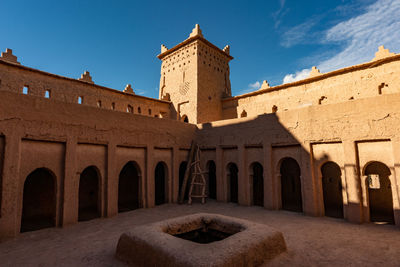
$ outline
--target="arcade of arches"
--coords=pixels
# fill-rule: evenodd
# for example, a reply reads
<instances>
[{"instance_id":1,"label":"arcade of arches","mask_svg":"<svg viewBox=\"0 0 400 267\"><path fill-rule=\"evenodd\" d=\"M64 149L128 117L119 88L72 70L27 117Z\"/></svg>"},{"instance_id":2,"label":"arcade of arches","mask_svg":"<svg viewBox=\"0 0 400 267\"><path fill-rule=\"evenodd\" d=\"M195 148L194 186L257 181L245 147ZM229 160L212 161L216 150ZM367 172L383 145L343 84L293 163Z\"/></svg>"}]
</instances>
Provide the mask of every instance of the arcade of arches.
<instances>
[{"instance_id":1,"label":"arcade of arches","mask_svg":"<svg viewBox=\"0 0 400 267\"><path fill-rule=\"evenodd\" d=\"M20 232L25 232L56 226L57 207L56 192L57 183L55 175L49 170L44 168L39 168L30 173L26 178L23 190L23 201ZM391 178L391 170L382 162L372 161L364 168L365 185L367 189L368 198L369 216L371 222L381 222L394 224L394 216ZM344 218L344 211L342 171L337 163L329 161L321 165L320 169L324 212L325 216L340 218ZM303 206L301 179L301 170L297 161L289 156L281 160L279 166L279 174L281 189L281 207L285 210L297 212L303 212ZM78 221L84 221L101 217L100 190L101 179L98 169L94 166L89 166L82 171L79 178L79 200ZM130 161L124 165L119 174L118 183L118 213L141 208L141 179L140 168L136 162ZM249 167L249 177L251 201L251 205L264 206L264 169L261 163L253 162ZM155 205L160 205L168 202L168 170L165 162L159 162L154 169L154 195ZM238 203L239 187L239 170L236 164L232 162L226 165L228 192L228 202ZM206 165L208 182L208 198L217 199L217 184L216 165L214 161L208 161ZM179 167L179 191L180 191L188 162L182 161ZM367 178L371 175L379 175L379 188L370 188ZM187 199L188 190L186 190L185 199Z\"/></svg>"}]
</instances>

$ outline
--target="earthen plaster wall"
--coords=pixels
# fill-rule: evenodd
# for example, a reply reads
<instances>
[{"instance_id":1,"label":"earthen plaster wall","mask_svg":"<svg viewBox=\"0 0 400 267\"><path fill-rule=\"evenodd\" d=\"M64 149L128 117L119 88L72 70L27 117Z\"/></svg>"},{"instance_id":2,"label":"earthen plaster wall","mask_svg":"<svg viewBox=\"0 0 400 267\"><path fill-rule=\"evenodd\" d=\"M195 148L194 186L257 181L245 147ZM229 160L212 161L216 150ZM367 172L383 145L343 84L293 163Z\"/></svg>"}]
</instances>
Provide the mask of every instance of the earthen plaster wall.
<instances>
[{"instance_id":1,"label":"earthen plaster wall","mask_svg":"<svg viewBox=\"0 0 400 267\"><path fill-rule=\"evenodd\" d=\"M162 101L146 97L131 94L86 82L60 76L37 70L16 64L10 63L0 59L0 91L6 91L18 93L23 93L23 88L27 86L29 95L44 97L47 90L51 99L69 103L78 103L78 97L82 97L82 104L84 105L123 112L127 112L128 105L133 106L133 114L139 114L139 106L141 115L152 116L160 116L170 118L170 103L167 101Z\"/></svg>"},{"instance_id":2,"label":"earthen plaster wall","mask_svg":"<svg viewBox=\"0 0 400 267\"><path fill-rule=\"evenodd\" d=\"M400 127L397 122L400 117L398 109L400 102L400 94L394 93L339 103L311 106L288 111L214 122L199 125L199 142L207 151L207 160L212 157L211 152L214 147L217 170L217 198L221 201L227 201L229 193L227 167L230 162L237 163L239 171L239 203L243 205L251 205L250 165L254 162L262 163L264 171L264 206L268 208L280 209L282 204L280 193L280 164L284 158L290 157L296 160L301 170L301 182L303 205L303 211L307 214L319 216L324 215L321 175L320 169L323 163L331 160L341 167L342 176L344 215L347 220L355 222L369 222L368 196L363 170L371 161L378 161L387 165L392 173L390 177L396 225L400 225L399 191L400 193L400 139L399 135Z\"/></svg>"},{"instance_id":3,"label":"earthen plaster wall","mask_svg":"<svg viewBox=\"0 0 400 267\"><path fill-rule=\"evenodd\" d=\"M396 55L390 57L342 69L293 83L281 85L226 99L222 101L224 119L239 118L244 110L249 117L265 113L272 113L273 106L276 106L279 112L310 106L321 105L351 101L357 99L377 96L387 94L398 93L400 84L400 55Z\"/></svg>"},{"instance_id":4,"label":"earthen plaster wall","mask_svg":"<svg viewBox=\"0 0 400 267\"><path fill-rule=\"evenodd\" d=\"M0 166L4 167L1 177L2 192L1 197L0 230L0 239L15 236L19 233L21 219L23 188L26 177L37 168L47 168L56 178L56 195L57 199L56 226L65 226L78 221L78 197L80 173L87 167L94 166L100 174L100 186L101 216L106 217L114 216L117 212L118 175L125 164L132 160L139 166L141 193L141 207L154 207L154 168L159 161L163 161L168 169L167 191L169 203L177 199L177 187L180 161L187 156L188 149L196 134L196 126L172 120L112 111L90 106L71 103L30 95L26 95L0 90Z\"/></svg>"}]
</instances>

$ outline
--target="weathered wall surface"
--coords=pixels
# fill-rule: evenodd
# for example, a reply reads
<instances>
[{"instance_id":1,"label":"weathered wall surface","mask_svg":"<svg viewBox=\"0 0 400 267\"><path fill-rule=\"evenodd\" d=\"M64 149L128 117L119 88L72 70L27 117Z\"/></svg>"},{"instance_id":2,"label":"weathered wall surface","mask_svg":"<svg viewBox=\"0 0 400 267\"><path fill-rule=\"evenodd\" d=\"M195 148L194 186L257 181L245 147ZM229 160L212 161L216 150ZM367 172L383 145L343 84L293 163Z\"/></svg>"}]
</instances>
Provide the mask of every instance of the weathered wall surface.
<instances>
[{"instance_id":1,"label":"weathered wall surface","mask_svg":"<svg viewBox=\"0 0 400 267\"><path fill-rule=\"evenodd\" d=\"M400 77L398 74L400 71L400 55L399 55L343 69L304 80L265 89L239 96L223 100L223 119L239 118L244 110L248 117L266 113L272 113L273 106L277 106L278 112L296 109L312 105L313 106L345 102L363 98L395 93L399 93Z\"/></svg>"},{"instance_id":2,"label":"weathered wall surface","mask_svg":"<svg viewBox=\"0 0 400 267\"><path fill-rule=\"evenodd\" d=\"M46 91L49 92L50 99L68 103L78 103L78 98L82 97L82 104L84 105L123 112L127 112L128 105L133 108L132 113L148 116L155 116L170 117L170 104L166 101L162 101L141 96L135 95L85 82L48 73L4 61L0 59L0 91L6 91L18 93L23 93L23 88L27 86L29 95L41 97L45 97Z\"/></svg>"},{"instance_id":3,"label":"weathered wall surface","mask_svg":"<svg viewBox=\"0 0 400 267\"><path fill-rule=\"evenodd\" d=\"M199 143L203 145L207 155L203 160L203 166L206 166L206 161L215 157L217 169L217 198L222 201L227 201L229 188L227 184L227 166L231 161L238 165L239 173L239 204L251 205L250 165L256 161L262 164L264 169L264 207L278 209L282 208L281 197L280 165L283 158L289 157L296 160L301 170L301 185L304 213L319 216L324 214L321 174L321 166L331 160L340 166L343 191L344 217L353 222L369 222L369 207L368 192L363 171L370 162L379 161L389 167L391 173L390 178L394 212L396 224L400 225L399 191L400 185L400 147L399 124L400 114L397 107L400 103L400 94L388 94L335 104L317 105L289 111L214 122L200 125Z\"/></svg>"},{"instance_id":4,"label":"weathered wall surface","mask_svg":"<svg viewBox=\"0 0 400 267\"><path fill-rule=\"evenodd\" d=\"M196 133L196 126L171 120L111 111L85 105L73 104L30 95L24 95L0 90L0 163L4 170L1 174L2 187L1 202L0 233L1 239L17 235L20 230L24 181L31 172L38 168L45 168L51 171L56 178L56 226L64 226L78 221L78 197L80 173L87 167L95 166L100 174L100 189L101 215L107 217L115 215L117 211L118 175L125 164L133 160L139 167L141 183L141 207L154 207L154 169L158 161L164 161L168 169L168 202L176 201L178 193L177 188L180 161L186 157L188 148Z\"/></svg>"}]
</instances>

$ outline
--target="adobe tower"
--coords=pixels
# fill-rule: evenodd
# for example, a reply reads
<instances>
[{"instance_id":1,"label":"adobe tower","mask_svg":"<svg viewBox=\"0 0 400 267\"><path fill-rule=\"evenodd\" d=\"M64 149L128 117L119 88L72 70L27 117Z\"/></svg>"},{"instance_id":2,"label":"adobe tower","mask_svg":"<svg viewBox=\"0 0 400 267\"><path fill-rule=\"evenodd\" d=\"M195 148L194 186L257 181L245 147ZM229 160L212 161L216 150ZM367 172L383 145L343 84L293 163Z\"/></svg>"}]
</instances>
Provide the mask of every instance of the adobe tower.
<instances>
[{"instance_id":1,"label":"adobe tower","mask_svg":"<svg viewBox=\"0 0 400 267\"><path fill-rule=\"evenodd\" d=\"M194 123L203 123L222 119L222 109L221 100L222 98L231 96L231 90L229 76L229 61L234 58L229 55L229 45L222 50L217 47L205 39L198 24L197 23L189 38L169 50L165 45L161 45L161 54L157 57L162 60L159 99L167 99L171 101L174 109L171 116L183 121Z\"/></svg>"}]
</instances>

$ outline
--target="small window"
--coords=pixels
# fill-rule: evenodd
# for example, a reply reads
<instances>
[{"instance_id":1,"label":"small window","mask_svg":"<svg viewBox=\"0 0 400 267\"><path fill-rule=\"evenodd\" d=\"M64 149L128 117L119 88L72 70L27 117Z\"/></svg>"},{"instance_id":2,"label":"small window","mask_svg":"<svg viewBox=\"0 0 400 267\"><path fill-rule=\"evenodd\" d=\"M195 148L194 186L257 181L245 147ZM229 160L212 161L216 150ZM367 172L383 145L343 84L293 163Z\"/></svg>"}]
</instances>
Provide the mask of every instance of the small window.
<instances>
[{"instance_id":1,"label":"small window","mask_svg":"<svg viewBox=\"0 0 400 267\"><path fill-rule=\"evenodd\" d=\"M247 117L247 113L244 109L241 114L241 118L246 117Z\"/></svg>"},{"instance_id":2,"label":"small window","mask_svg":"<svg viewBox=\"0 0 400 267\"><path fill-rule=\"evenodd\" d=\"M83 104L83 97L82 96L78 96L78 102L77 100L78 104Z\"/></svg>"},{"instance_id":3,"label":"small window","mask_svg":"<svg viewBox=\"0 0 400 267\"><path fill-rule=\"evenodd\" d=\"M152 110L150 109L148 109L149 116L150 115L152 114Z\"/></svg>"},{"instance_id":4,"label":"small window","mask_svg":"<svg viewBox=\"0 0 400 267\"><path fill-rule=\"evenodd\" d=\"M272 113L276 113L278 110L278 108L275 104L272 108Z\"/></svg>"},{"instance_id":5,"label":"small window","mask_svg":"<svg viewBox=\"0 0 400 267\"><path fill-rule=\"evenodd\" d=\"M29 87L28 86L24 86L23 89L23 94L27 95L28 93L29 95Z\"/></svg>"},{"instance_id":6,"label":"small window","mask_svg":"<svg viewBox=\"0 0 400 267\"><path fill-rule=\"evenodd\" d=\"M97 107L101 108L102 107L102 103L99 99L99 101L97 101Z\"/></svg>"},{"instance_id":7,"label":"small window","mask_svg":"<svg viewBox=\"0 0 400 267\"><path fill-rule=\"evenodd\" d=\"M138 107L138 113L141 114L141 107Z\"/></svg>"},{"instance_id":8,"label":"small window","mask_svg":"<svg viewBox=\"0 0 400 267\"><path fill-rule=\"evenodd\" d=\"M111 105L111 109L114 110L115 110L115 105L114 101Z\"/></svg>"},{"instance_id":9,"label":"small window","mask_svg":"<svg viewBox=\"0 0 400 267\"><path fill-rule=\"evenodd\" d=\"M130 105L128 105L127 108L127 112L129 113L133 113L133 107Z\"/></svg>"},{"instance_id":10,"label":"small window","mask_svg":"<svg viewBox=\"0 0 400 267\"><path fill-rule=\"evenodd\" d=\"M45 98L50 98L51 97L51 93L50 90L46 90L45 93Z\"/></svg>"}]
</instances>

